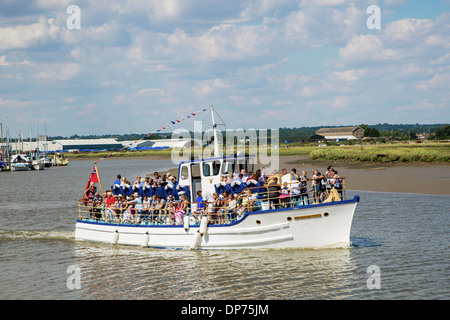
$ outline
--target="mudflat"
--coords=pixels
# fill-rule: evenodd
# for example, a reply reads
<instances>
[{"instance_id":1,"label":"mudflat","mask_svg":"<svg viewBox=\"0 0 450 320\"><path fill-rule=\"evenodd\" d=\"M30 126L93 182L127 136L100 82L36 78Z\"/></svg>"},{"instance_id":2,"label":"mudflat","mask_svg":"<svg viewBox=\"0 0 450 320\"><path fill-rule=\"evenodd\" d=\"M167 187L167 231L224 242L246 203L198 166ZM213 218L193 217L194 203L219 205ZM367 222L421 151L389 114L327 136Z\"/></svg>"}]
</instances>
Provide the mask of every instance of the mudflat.
<instances>
[{"instance_id":1,"label":"mudflat","mask_svg":"<svg viewBox=\"0 0 450 320\"><path fill-rule=\"evenodd\" d=\"M280 170L284 168L289 172L294 167L300 174L302 169L307 171L307 176L311 178L314 168L323 174L325 174L327 166L332 165L334 169L338 171L339 176L346 178L346 190L411 193L432 194L450 195L450 164L444 164L401 163L369 163L337 161L322 161L312 160L307 156L280 156Z\"/></svg>"}]
</instances>

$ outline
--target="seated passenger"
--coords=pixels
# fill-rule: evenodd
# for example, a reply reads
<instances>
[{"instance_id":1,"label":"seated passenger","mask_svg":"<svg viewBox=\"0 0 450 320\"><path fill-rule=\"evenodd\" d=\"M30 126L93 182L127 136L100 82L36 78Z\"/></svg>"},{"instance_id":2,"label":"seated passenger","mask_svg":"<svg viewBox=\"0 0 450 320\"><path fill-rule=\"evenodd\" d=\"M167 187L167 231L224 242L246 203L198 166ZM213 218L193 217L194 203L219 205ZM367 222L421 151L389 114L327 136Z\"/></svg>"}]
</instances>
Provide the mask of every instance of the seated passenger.
<instances>
[{"instance_id":1,"label":"seated passenger","mask_svg":"<svg viewBox=\"0 0 450 320\"><path fill-rule=\"evenodd\" d=\"M184 194L182 195L181 196L181 203L178 204L176 208L175 217L176 224L182 224L183 222L183 217L186 213L188 208L188 204L189 204L186 196Z\"/></svg>"},{"instance_id":2,"label":"seated passenger","mask_svg":"<svg viewBox=\"0 0 450 320\"><path fill-rule=\"evenodd\" d=\"M143 196L142 205L142 213L141 220L147 220L149 219L150 211L150 200L147 195L145 195Z\"/></svg>"},{"instance_id":3,"label":"seated passenger","mask_svg":"<svg viewBox=\"0 0 450 320\"><path fill-rule=\"evenodd\" d=\"M279 197L280 201L282 206L286 207L289 203L290 198L289 187L287 182L284 182L281 188L281 194Z\"/></svg>"},{"instance_id":4,"label":"seated passenger","mask_svg":"<svg viewBox=\"0 0 450 320\"><path fill-rule=\"evenodd\" d=\"M235 213L237 205L237 202L233 194L231 193L229 194L228 195L227 204L225 210L226 216L230 219L232 218L232 214Z\"/></svg>"}]
</instances>

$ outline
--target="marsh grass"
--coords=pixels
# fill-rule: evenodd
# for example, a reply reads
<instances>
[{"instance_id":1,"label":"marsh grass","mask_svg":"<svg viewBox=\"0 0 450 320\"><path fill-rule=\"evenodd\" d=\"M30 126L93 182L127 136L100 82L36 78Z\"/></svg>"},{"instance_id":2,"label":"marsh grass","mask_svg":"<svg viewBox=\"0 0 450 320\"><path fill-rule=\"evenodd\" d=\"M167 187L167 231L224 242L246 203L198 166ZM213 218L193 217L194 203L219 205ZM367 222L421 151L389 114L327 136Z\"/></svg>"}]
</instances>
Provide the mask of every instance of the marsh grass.
<instances>
[{"instance_id":1,"label":"marsh grass","mask_svg":"<svg viewBox=\"0 0 450 320\"><path fill-rule=\"evenodd\" d=\"M355 161L364 162L379 162L383 163L390 162L400 162L411 163L415 162L432 163L443 163L450 162L450 144L422 144L424 145L414 144L408 145L381 145L375 146L371 145L357 146L337 146L322 148L318 148L310 152L311 159Z\"/></svg>"}]
</instances>

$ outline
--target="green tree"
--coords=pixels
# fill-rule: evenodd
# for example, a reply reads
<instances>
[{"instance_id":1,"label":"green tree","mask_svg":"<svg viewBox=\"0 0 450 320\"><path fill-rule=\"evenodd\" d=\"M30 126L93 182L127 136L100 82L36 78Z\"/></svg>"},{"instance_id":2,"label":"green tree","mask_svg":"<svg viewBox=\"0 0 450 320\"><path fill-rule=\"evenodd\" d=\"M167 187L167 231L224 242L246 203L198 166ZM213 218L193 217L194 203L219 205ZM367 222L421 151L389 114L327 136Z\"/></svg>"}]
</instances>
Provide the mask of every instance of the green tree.
<instances>
[{"instance_id":1,"label":"green tree","mask_svg":"<svg viewBox=\"0 0 450 320\"><path fill-rule=\"evenodd\" d=\"M368 125L366 124L361 124L360 126L364 131L364 133L363 137L380 137L380 133L376 128L372 128Z\"/></svg>"}]
</instances>

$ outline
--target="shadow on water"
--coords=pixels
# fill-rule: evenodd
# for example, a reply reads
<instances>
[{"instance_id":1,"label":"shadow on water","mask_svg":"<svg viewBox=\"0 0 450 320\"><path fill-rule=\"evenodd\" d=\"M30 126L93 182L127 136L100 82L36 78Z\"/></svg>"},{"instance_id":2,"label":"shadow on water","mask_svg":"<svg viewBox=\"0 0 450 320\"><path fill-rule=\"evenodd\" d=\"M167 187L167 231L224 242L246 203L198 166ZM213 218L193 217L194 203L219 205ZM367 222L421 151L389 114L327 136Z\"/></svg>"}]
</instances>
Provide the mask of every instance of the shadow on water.
<instances>
[{"instance_id":1,"label":"shadow on water","mask_svg":"<svg viewBox=\"0 0 450 320\"><path fill-rule=\"evenodd\" d=\"M376 239L365 237L350 237L351 247L363 247L361 248L370 247L376 247L381 246L383 245L376 240Z\"/></svg>"}]
</instances>

